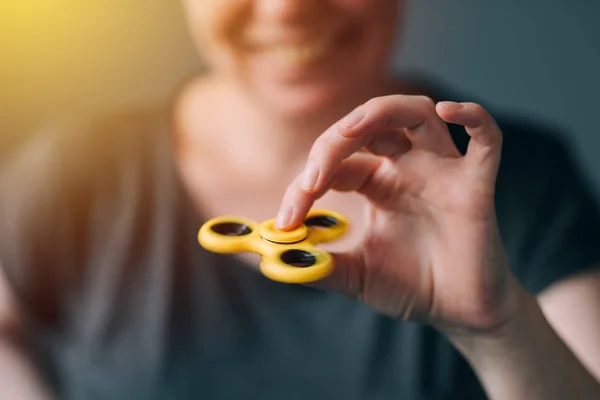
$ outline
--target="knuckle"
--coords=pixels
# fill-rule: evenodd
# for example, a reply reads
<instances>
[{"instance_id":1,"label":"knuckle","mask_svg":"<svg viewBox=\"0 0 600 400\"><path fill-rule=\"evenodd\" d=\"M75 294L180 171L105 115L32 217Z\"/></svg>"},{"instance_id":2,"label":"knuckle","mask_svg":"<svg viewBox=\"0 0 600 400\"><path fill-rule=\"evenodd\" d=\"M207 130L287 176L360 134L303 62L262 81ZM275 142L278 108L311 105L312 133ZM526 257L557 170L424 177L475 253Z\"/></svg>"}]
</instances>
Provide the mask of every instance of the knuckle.
<instances>
[{"instance_id":1,"label":"knuckle","mask_svg":"<svg viewBox=\"0 0 600 400\"><path fill-rule=\"evenodd\" d=\"M375 97L369 100L365 103L365 107L373 113L383 124L387 123L393 114L394 109L396 108L396 104L400 101L403 96L399 95L391 95L385 96Z\"/></svg>"},{"instance_id":2,"label":"knuckle","mask_svg":"<svg viewBox=\"0 0 600 400\"><path fill-rule=\"evenodd\" d=\"M365 102L364 105L366 107L369 109L376 109L380 107L384 101L384 98L382 97L374 97Z\"/></svg>"},{"instance_id":3,"label":"knuckle","mask_svg":"<svg viewBox=\"0 0 600 400\"><path fill-rule=\"evenodd\" d=\"M300 182L301 178L301 174L298 174L294 180L287 185L285 193L286 193L286 197L296 190L301 189L301 185Z\"/></svg>"},{"instance_id":4,"label":"knuckle","mask_svg":"<svg viewBox=\"0 0 600 400\"><path fill-rule=\"evenodd\" d=\"M491 117L485 108L479 104L471 102L472 103L465 103L466 106L470 108L472 113L483 121L486 122L492 119L491 118Z\"/></svg>"},{"instance_id":5,"label":"knuckle","mask_svg":"<svg viewBox=\"0 0 600 400\"><path fill-rule=\"evenodd\" d=\"M296 180L292 185L293 185L293 190L298 193L309 194L310 194L314 191L312 189L306 188L301 184L300 180Z\"/></svg>"},{"instance_id":6,"label":"knuckle","mask_svg":"<svg viewBox=\"0 0 600 400\"><path fill-rule=\"evenodd\" d=\"M495 135L494 135L496 143L500 146L502 146L503 142L503 134L500 128L496 128L498 129L495 129Z\"/></svg>"},{"instance_id":7,"label":"knuckle","mask_svg":"<svg viewBox=\"0 0 600 400\"><path fill-rule=\"evenodd\" d=\"M339 161L340 157L333 142L330 138L320 137L315 142L313 146L312 157L318 160L324 160Z\"/></svg>"},{"instance_id":8,"label":"knuckle","mask_svg":"<svg viewBox=\"0 0 600 400\"><path fill-rule=\"evenodd\" d=\"M297 176L299 177L293 181L288 187L288 193L292 192L293 193L300 194L301 196L308 195L312 195L316 192L316 188L306 188L302 183L301 176Z\"/></svg>"},{"instance_id":9,"label":"knuckle","mask_svg":"<svg viewBox=\"0 0 600 400\"><path fill-rule=\"evenodd\" d=\"M334 146L331 140L332 139L327 138L327 137L322 136L318 138L317 138L313 145L313 149L314 155L320 156L321 155L327 155L333 152Z\"/></svg>"},{"instance_id":10,"label":"knuckle","mask_svg":"<svg viewBox=\"0 0 600 400\"><path fill-rule=\"evenodd\" d=\"M394 94L396 95L391 95L377 96L372 98L365 103L364 102L365 106L372 108L377 108L377 109L393 107L394 104L406 98L406 96L402 95Z\"/></svg>"},{"instance_id":11,"label":"knuckle","mask_svg":"<svg viewBox=\"0 0 600 400\"><path fill-rule=\"evenodd\" d=\"M435 102L431 97L424 95L420 95L416 97L418 98L418 100L422 103L424 107L433 109L434 107L435 109Z\"/></svg>"}]
</instances>

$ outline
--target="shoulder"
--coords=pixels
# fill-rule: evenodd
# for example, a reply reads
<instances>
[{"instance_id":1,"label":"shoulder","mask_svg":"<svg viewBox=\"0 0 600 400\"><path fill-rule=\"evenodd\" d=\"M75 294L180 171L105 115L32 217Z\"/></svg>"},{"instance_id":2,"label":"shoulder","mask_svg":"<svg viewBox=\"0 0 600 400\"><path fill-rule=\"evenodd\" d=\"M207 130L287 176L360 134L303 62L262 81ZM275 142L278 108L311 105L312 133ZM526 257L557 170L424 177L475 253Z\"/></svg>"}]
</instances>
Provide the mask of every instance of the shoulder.
<instances>
[{"instance_id":1,"label":"shoulder","mask_svg":"<svg viewBox=\"0 0 600 400\"><path fill-rule=\"evenodd\" d=\"M48 127L32 134L5 156L0 162L0 235L19 227L29 220L36 220L38 226L59 214L62 208L74 212L92 201L95 195L117 195L119 182L126 178L127 173L134 170L140 172L153 158L162 119L156 111L145 111L126 112Z\"/></svg>"},{"instance_id":2,"label":"shoulder","mask_svg":"<svg viewBox=\"0 0 600 400\"><path fill-rule=\"evenodd\" d=\"M500 229L515 272L528 288L533 292L539 293L555 282L600 265L600 209L592 178L580 161L576 148L564 133L554 128L513 117L497 117L498 123L503 132L504 138L502 159L497 179L496 207Z\"/></svg>"},{"instance_id":3,"label":"shoulder","mask_svg":"<svg viewBox=\"0 0 600 400\"><path fill-rule=\"evenodd\" d=\"M528 118L522 113L512 112L504 108L490 106L486 101L450 86L442 81L430 76L424 76L418 73L408 73L404 79L417 88L421 92L429 96L435 101L450 100L460 102L475 102L481 105L488 111L498 124L503 134L503 144L502 157L499 175L499 181L511 178L510 188L515 189L517 182L525 182L531 179L539 180L548 176L548 168L552 167L559 171L562 163L568 163L570 168L577 170L578 175L583 176L583 170L576 160L575 153L575 148L568 138L568 134L563 127L554 126L538 119ZM465 153L469 138L463 127L450 124L450 131L460 151ZM520 179L513 181L514 176Z\"/></svg>"},{"instance_id":4,"label":"shoulder","mask_svg":"<svg viewBox=\"0 0 600 400\"><path fill-rule=\"evenodd\" d=\"M56 184L68 184L71 180L75 184L81 184L88 178L104 173L120 159L137 158L152 145L157 133L165 124L165 114L159 110L148 110L144 109L109 114L83 120L58 123L44 127L24 138L20 144L13 147L0 161L0 185L38 190L52 187ZM37 185L28 185L33 182Z\"/></svg>"},{"instance_id":5,"label":"shoulder","mask_svg":"<svg viewBox=\"0 0 600 400\"><path fill-rule=\"evenodd\" d=\"M495 117L503 134L502 164L500 174L513 178L519 176L523 178L534 177L539 182L542 177L550 181L562 172L576 172L583 177L584 169L577 159L577 150L564 129L539 122L535 122L516 116L497 113Z\"/></svg>"},{"instance_id":6,"label":"shoulder","mask_svg":"<svg viewBox=\"0 0 600 400\"><path fill-rule=\"evenodd\" d=\"M557 207L554 212L566 210L570 205L569 201L587 201L590 206L597 201L591 176L582 163L574 143L568 139L566 132L559 128L513 116L499 115L495 118L503 133L503 145L501 162L497 180L497 186L499 201L509 201L518 197L520 206L513 202L510 206L514 213L521 209L530 214L535 211L539 211L540 204Z\"/></svg>"},{"instance_id":7,"label":"shoulder","mask_svg":"<svg viewBox=\"0 0 600 400\"><path fill-rule=\"evenodd\" d=\"M452 90L430 78L417 77L415 81L425 87L434 100L472 101L481 104L497 122L503 134L502 155L496 183L496 209L498 224L513 270L522 283L532 292L539 293L552 284L580 272L600 265L600 218L599 203L591 176L581 163L575 145L569 140L568 131L560 127L491 106L484 101ZM462 152L466 151L469 139L463 127L450 125L450 130L457 145Z\"/></svg>"},{"instance_id":8,"label":"shoulder","mask_svg":"<svg viewBox=\"0 0 600 400\"><path fill-rule=\"evenodd\" d=\"M567 131L562 127L553 125L538 119L528 118L522 113L518 113L498 107L493 107L475 96L471 96L448 86L434 78L414 74L408 79L436 101L449 100L460 102L466 101L479 103L488 111L495 120L503 133L503 144L501 161L497 179L498 194L501 198L505 195L514 197L524 191L528 194L528 199L535 199L534 194L545 195L550 187L572 178L581 190L586 191L591 196L592 181L578 160L576 148L569 139ZM465 153L469 139L463 127L450 124L450 131L460 151Z\"/></svg>"},{"instance_id":9,"label":"shoulder","mask_svg":"<svg viewBox=\"0 0 600 400\"><path fill-rule=\"evenodd\" d=\"M0 260L8 281L16 297L26 309L43 314L43 318L52 318L61 291L68 291L84 272L82 270L93 235L112 221L125 196L140 195L140 190L133 192L150 174L148 170L156 158L155 154L160 148L156 139L162 130L164 118L161 112L153 109L115 114L47 128L31 135L20 145L13 148L0 162Z\"/></svg>"},{"instance_id":10,"label":"shoulder","mask_svg":"<svg viewBox=\"0 0 600 400\"><path fill-rule=\"evenodd\" d=\"M138 157L146 152L153 146L158 134L167 129L168 119L167 112L160 108L145 108L143 109L131 109L93 117L48 125L29 135L0 161L0 178L4 180L9 179L44 180L50 177L67 181L71 179L86 178L104 171L120 159L126 160Z\"/></svg>"}]
</instances>

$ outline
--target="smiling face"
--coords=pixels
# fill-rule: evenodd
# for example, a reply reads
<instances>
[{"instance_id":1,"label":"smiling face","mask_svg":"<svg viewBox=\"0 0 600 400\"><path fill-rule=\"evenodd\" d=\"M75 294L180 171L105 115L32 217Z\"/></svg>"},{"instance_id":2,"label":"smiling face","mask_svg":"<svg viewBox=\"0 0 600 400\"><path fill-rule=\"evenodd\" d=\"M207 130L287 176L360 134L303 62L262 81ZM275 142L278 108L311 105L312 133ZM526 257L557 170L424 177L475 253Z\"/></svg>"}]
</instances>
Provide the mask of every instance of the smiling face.
<instances>
[{"instance_id":1,"label":"smiling face","mask_svg":"<svg viewBox=\"0 0 600 400\"><path fill-rule=\"evenodd\" d=\"M352 97L352 93L376 82L385 74L393 43L400 1L395 0L185 0L188 22L194 38L206 62L214 73L241 84L251 95L253 99L269 109L293 117L300 117L346 97Z\"/></svg>"}]
</instances>

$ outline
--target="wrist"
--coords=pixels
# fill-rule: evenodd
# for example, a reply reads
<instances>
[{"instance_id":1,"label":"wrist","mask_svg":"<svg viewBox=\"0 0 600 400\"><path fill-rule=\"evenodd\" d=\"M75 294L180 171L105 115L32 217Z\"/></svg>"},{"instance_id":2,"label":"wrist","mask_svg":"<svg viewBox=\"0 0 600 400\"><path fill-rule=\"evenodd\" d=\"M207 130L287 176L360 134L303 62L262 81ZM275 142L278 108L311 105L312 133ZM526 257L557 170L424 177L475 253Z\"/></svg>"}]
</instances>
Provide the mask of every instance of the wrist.
<instances>
[{"instance_id":1,"label":"wrist","mask_svg":"<svg viewBox=\"0 0 600 400\"><path fill-rule=\"evenodd\" d=\"M517 284L511 296L506 314L492 329L483 331L460 333L454 332L446 335L452 344L462 353L464 357L472 363L483 363L489 358L505 355L511 352L517 351L530 340L535 340L536 333L550 328L545 319L536 297Z\"/></svg>"},{"instance_id":2,"label":"wrist","mask_svg":"<svg viewBox=\"0 0 600 400\"><path fill-rule=\"evenodd\" d=\"M447 336L469 363L490 397L512 399L516 398L537 399L600 398L600 388L597 382L559 337L546 319L536 297L523 289L519 294L520 299L513 315L495 330L474 334L465 335L456 334Z\"/></svg>"}]
</instances>

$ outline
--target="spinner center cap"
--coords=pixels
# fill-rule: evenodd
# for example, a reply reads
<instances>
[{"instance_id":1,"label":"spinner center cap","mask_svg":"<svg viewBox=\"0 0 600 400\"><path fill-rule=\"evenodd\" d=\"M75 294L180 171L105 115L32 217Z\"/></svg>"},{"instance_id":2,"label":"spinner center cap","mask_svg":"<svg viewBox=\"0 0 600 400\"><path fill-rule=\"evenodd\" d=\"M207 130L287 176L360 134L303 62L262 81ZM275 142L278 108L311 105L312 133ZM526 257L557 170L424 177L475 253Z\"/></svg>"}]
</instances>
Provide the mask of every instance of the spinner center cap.
<instances>
[{"instance_id":1,"label":"spinner center cap","mask_svg":"<svg viewBox=\"0 0 600 400\"><path fill-rule=\"evenodd\" d=\"M284 244L296 243L302 241L307 237L308 233L307 227L303 224L297 228L290 231L282 231L276 228L275 223L275 219L271 219L261 224L260 229L260 234L262 238L273 243Z\"/></svg>"}]
</instances>

